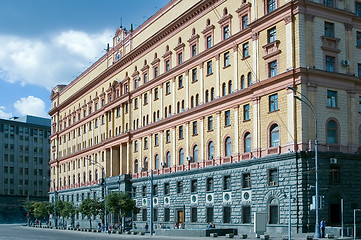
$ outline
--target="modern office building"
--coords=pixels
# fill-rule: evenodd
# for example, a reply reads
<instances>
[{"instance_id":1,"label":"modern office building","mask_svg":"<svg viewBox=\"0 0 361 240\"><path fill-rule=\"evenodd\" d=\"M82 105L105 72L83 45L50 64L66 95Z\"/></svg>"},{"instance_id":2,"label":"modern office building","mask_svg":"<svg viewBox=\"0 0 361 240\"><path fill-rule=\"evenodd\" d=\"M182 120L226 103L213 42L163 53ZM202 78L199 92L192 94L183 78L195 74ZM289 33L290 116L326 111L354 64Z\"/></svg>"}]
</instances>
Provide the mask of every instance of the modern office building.
<instances>
[{"instance_id":1,"label":"modern office building","mask_svg":"<svg viewBox=\"0 0 361 240\"><path fill-rule=\"evenodd\" d=\"M216 226L237 228L241 232L251 231L255 212L265 212L267 217L267 232L286 232L288 221L289 186L291 189L291 208L292 230L299 232L314 231L315 227L315 148L316 135L318 142L318 157L319 193L323 201L319 214L331 226L339 225L341 220L341 199L344 199L344 223L352 223L353 208L360 208L361 188L361 154L361 2L351 0L307 1L263 0L173 0L134 30L116 29L113 41L106 54L67 86L62 85L54 88L52 94L51 177L53 181L50 200L54 200L55 194L60 198L78 203L86 197L101 197L100 180L105 169L107 191L131 191L141 211L132 218L140 227L150 220L150 205L153 201L153 220L169 228L178 222L187 228L201 228L213 221ZM151 172L153 172L153 186L149 186ZM76 220L81 222L82 216L78 215Z\"/></svg>"},{"instance_id":2,"label":"modern office building","mask_svg":"<svg viewBox=\"0 0 361 240\"><path fill-rule=\"evenodd\" d=\"M46 200L49 192L50 170L49 166L50 152L50 127L51 121L48 119L28 115L18 118L0 119L0 223L26 222L26 213L24 210L24 203L28 200Z\"/></svg>"}]
</instances>

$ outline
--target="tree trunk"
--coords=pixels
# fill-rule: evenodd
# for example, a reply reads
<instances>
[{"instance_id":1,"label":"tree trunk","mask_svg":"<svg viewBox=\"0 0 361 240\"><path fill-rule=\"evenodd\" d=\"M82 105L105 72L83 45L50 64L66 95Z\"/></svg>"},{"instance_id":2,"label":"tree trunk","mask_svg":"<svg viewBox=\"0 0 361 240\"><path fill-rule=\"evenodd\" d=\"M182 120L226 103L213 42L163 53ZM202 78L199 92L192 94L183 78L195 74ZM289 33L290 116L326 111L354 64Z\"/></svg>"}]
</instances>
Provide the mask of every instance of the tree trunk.
<instances>
[{"instance_id":1,"label":"tree trunk","mask_svg":"<svg viewBox=\"0 0 361 240\"><path fill-rule=\"evenodd\" d=\"M89 216L90 228L91 229L92 229L91 216Z\"/></svg>"}]
</instances>

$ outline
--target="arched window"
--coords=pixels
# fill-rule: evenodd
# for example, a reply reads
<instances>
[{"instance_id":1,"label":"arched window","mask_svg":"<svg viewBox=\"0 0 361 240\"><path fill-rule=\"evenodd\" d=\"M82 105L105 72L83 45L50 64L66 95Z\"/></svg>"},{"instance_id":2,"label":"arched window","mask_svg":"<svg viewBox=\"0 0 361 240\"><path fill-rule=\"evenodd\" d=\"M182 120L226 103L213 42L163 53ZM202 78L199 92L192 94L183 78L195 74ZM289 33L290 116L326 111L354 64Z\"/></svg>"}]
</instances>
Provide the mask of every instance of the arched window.
<instances>
[{"instance_id":1,"label":"arched window","mask_svg":"<svg viewBox=\"0 0 361 240\"><path fill-rule=\"evenodd\" d=\"M159 169L159 155L157 155L159 154L155 155L155 169Z\"/></svg>"},{"instance_id":2,"label":"arched window","mask_svg":"<svg viewBox=\"0 0 361 240\"><path fill-rule=\"evenodd\" d=\"M337 130L337 125L336 121L332 120L329 120L327 124L327 144L337 144L338 142L338 138L337 134L338 128Z\"/></svg>"},{"instance_id":3,"label":"arched window","mask_svg":"<svg viewBox=\"0 0 361 240\"><path fill-rule=\"evenodd\" d=\"M211 98L210 96L211 101L215 99L215 93L214 88L211 88Z\"/></svg>"},{"instance_id":4,"label":"arched window","mask_svg":"<svg viewBox=\"0 0 361 240\"><path fill-rule=\"evenodd\" d=\"M279 222L279 204L277 200L277 199L274 198L269 201L269 214L268 212L269 218L269 224L278 224Z\"/></svg>"},{"instance_id":5,"label":"arched window","mask_svg":"<svg viewBox=\"0 0 361 240\"><path fill-rule=\"evenodd\" d=\"M98 170L96 170L95 173L95 181L98 181ZM75 182L75 175L74 177L74 184Z\"/></svg>"},{"instance_id":6,"label":"arched window","mask_svg":"<svg viewBox=\"0 0 361 240\"><path fill-rule=\"evenodd\" d=\"M180 102L177 102L177 113L181 112L180 111Z\"/></svg>"},{"instance_id":7,"label":"arched window","mask_svg":"<svg viewBox=\"0 0 361 240\"><path fill-rule=\"evenodd\" d=\"M92 181L92 171L89 171L89 181Z\"/></svg>"},{"instance_id":8,"label":"arched window","mask_svg":"<svg viewBox=\"0 0 361 240\"><path fill-rule=\"evenodd\" d=\"M229 137L227 137L225 143L225 156L228 157L232 155L232 145L231 138Z\"/></svg>"},{"instance_id":9,"label":"arched window","mask_svg":"<svg viewBox=\"0 0 361 240\"><path fill-rule=\"evenodd\" d=\"M182 147L179 151L179 165L183 165L184 163L184 151Z\"/></svg>"},{"instance_id":10,"label":"arched window","mask_svg":"<svg viewBox=\"0 0 361 240\"><path fill-rule=\"evenodd\" d=\"M86 174L87 173L83 172L83 182L86 182ZM65 185L65 180L64 183Z\"/></svg>"},{"instance_id":11,"label":"arched window","mask_svg":"<svg viewBox=\"0 0 361 240\"><path fill-rule=\"evenodd\" d=\"M144 159L143 170L146 171L148 170L148 159L146 156Z\"/></svg>"},{"instance_id":12,"label":"arched window","mask_svg":"<svg viewBox=\"0 0 361 240\"><path fill-rule=\"evenodd\" d=\"M195 107L194 106L194 98L195 97L191 96L191 108Z\"/></svg>"},{"instance_id":13,"label":"arched window","mask_svg":"<svg viewBox=\"0 0 361 240\"><path fill-rule=\"evenodd\" d=\"M171 154L169 150L166 155L166 167L171 167Z\"/></svg>"},{"instance_id":14,"label":"arched window","mask_svg":"<svg viewBox=\"0 0 361 240\"><path fill-rule=\"evenodd\" d=\"M223 15L227 15L228 13L228 12L227 8L224 8L223 13Z\"/></svg>"},{"instance_id":15,"label":"arched window","mask_svg":"<svg viewBox=\"0 0 361 240\"><path fill-rule=\"evenodd\" d=\"M226 83L223 83L222 86L222 96L225 96L226 94Z\"/></svg>"},{"instance_id":16,"label":"arched window","mask_svg":"<svg viewBox=\"0 0 361 240\"><path fill-rule=\"evenodd\" d=\"M205 95L205 101L206 103L209 102L209 92L210 91L206 90Z\"/></svg>"},{"instance_id":17,"label":"arched window","mask_svg":"<svg viewBox=\"0 0 361 240\"><path fill-rule=\"evenodd\" d=\"M210 24L210 19L207 19L206 24L208 27Z\"/></svg>"},{"instance_id":18,"label":"arched window","mask_svg":"<svg viewBox=\"0 0 361 240\"><path fill-rule=\"evenodd\" d=\"M244 152L251 152L251 147L252 149L251 142L251 134L248 132L247 132L244 137Z\"/></svg>"},{"instance_id":19,"label":"arched window","mask_svg":"<svg viewBox=\"0 0 361 240\"><path fill-rule=\"evenodd\" d=\"M184 111L185 107L185 102L186 101L182 100L181 109L182 110Z\"/></svg>"},{"instance_id":20,"label":"arched window","mask_svg":"<svg viewBox=\"0 0 361 240\"><path fill-rule=\"evenodd\" d=\"M249 73L248 74L248 86L251 86L252 84L252 76L251 72Z\"/></svg>"},{"instance_id":21,"label":"arched window","mask_svg":"<svg viewBox=\"0 0 361 240\"><path fill-rule=\"evenodd\" d=\"M233 81L229 80L228 85L228 94L231 94L232 92L232 82Z\"/></svg>"},{"instance_id":22,"label":"arched window","mask_svg":"<svg viewBox=\"0 0 361 240\"><path fill-rule=\"evenodd\" d=\"M168 110L167 107L165 107L164 116L164 118L168 118L167 117Z\"/></svg>"},{"instance_id":23,"label":"arched window","mask_svg":"<svg viewBox=\"0 0 361 240\"><path fill-rule=\"evenodd\" d=\"M198 162L198 147L196 144L193 148L193 162Z\"/></svg>"},{"instance_id":24,"label":"arched window","mask_svg":"<svg viewBox=\"0 0 361 240\"><path fill-rule=\"evenodd\" d=\"M78 185L81 181L81 176L79 172L78 177Z\"/></svg>"},{"instance_id":25,"label":"arched window","mask_svg":"<svg viewBox=\"0 0 361 240\"><path fill-rule=\"evenodd\" d=\"M209 160L214 158L214 145L213 141L210 141L208 145L208 158Z\"/></svg>"},{"instance_id":26,"label":"arched window","mask_svg":"<svg viewBox=\"0 0 361 240\"><path fill-rule=\"evenodd\" d=\"M136 159L134 163L134 172L137 173L138 173L138 160Z\"/></svg>"},{"instance_id":27,"label":"arched window","mask_svg":"<svg viewBox=\"0 0 361 240\"><path fill-rule=\"evenodd\" d=\"M279 146L279 126L277 124L273 124L270 129L270 146L273 147Z\"/></svg>"},{"instance_id":28,"label":"arched window","mask_svg":"<svg viewBox=\"0 0 361 240\"><path fill-rule=\"evenodd\" d=\"M195 102L195 106L198 106L199 104L199 94L196 94Z\"/></svg>"}]
</instances>

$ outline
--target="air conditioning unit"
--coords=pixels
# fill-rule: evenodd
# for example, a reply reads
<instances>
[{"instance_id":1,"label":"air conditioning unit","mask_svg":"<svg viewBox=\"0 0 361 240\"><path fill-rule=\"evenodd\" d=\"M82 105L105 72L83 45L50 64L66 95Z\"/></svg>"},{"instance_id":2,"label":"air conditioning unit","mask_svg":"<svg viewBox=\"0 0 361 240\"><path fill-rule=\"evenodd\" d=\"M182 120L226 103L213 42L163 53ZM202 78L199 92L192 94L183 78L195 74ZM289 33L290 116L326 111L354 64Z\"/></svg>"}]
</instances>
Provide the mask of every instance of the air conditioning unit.
<instances>
[{"instance_id":1,"label":"air conditioning unit","mask_svg":"<svg viewBox=\"0 0 361 240\"><path fill-rule=\"evenodd\" d=\"M158 205L158 201L159 202L157 197L153 197L153 205L156 206Z\"/></svg>"},{"instance_id":2,"label":"air conditioning unit","mask_svg":"<svg viewBox=\"0 0 361 240\"><path fill-rule=\"evenodd\" d=\"M147 200L148 199L144 198L142 200L142 206L147 206Z\"/></svg>"},{"instance_id":3,"label":"air conditioning unit","mask_svg":"<svg viewBox=\"0 0 361 240\"><path fill-rule=\"evenodd\" d=\"M276 186L277 185L275 181L270 181L269 184L269 186Z\"/></svg>"},{"instance_id":4,"label":"air conditioning unit","mask_svg":"<svg viewBox=\"0 0 361 240\"><path fill-rule=\"evenodd\" d=\"M192 156L187 156L186 159L189 163L192 159Z\"/></svg>"},{"instance_id":5,"label":"air conditioning unit","mask_svg":"<svg viewBox=\"0 0 361 240\"><path fill-rule=\"evenodd\" d=\"M198 195L194 194L196 195L191 195L190 200L191 200L191 204L198 204Z\"/></svg>"},{"instance_id":6,"label":"air conditioning unit","mask_svg":"<svg viewBox=\"0 0 361 240\"><path fill-rule=\"evenodd\" d=\"M164 205L169 205L170 203L170 197L164 197Z\"/></svg>"},{"instance_id":7,"label":"air conditioning unit","mask_svg":"<svg viewBox=\"0 0 361 240\"><path fill-rule=\"evenodd\" d=\"M350 64L350 60L344 59L343 61L342 59L342 64L346 66L349 66Z\"/></svg>"},{"instance_id":8,"label":"air conditioning unit","mask_svg":"<svg viewBox=\"0 0 361 240\"><path fill-rule=\"evenodd\" d=\"M214 193L207 193L206 196L206 204L213 204L214 202Z\"/></svg>"},{"instance_id":9,"label":"air conditioning unit","mask_svg":"<svg viewBox=\"0 0 361 240\"><path fill-rule=\"evenodd\" d=\"M223 203L231 203L232 201L232 197L231 192L223 192Z\"/></svg>"},{"instance_id":10,"label":"air conditioning unit","mask_svg":"<svg viewBox=\"0 0 361 240\"><path fill-rule=\"evenodd\" d=\"M252 191L250 190L246 190L248 191L242 191L242 201L251 201L252 197Z\"/></svg>"},{"instance_id":11,"label":"air conditioning unit","mask_svg":"<svg viewBox=\"0 0 361 240\"><path fill-rule=\"evenodd\" d=\"M330 164L337 164L337 158L330 158Z\"/></svg>"}]
</instances>

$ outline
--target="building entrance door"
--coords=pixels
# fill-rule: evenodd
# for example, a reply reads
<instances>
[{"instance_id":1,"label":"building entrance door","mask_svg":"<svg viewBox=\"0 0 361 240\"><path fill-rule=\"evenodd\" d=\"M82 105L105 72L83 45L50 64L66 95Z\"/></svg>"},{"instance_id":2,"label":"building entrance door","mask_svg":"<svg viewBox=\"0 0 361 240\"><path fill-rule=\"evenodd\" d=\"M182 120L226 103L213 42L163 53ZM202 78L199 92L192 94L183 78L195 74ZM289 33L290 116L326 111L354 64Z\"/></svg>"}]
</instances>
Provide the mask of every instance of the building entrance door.
<instances>
[{"instance_id":1,"label":"building entrance door","mask_svg":"<svg viewBox=\"0 0 361 240\"><path fill-rule=\"evenodd\" d=\"M184 224L183 220L184 218L184 214L183 210L177 210L177 219L178 225L180 228L184 228Z\"/></svg>"}]
</instances>

